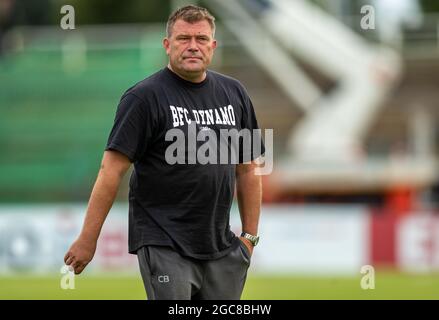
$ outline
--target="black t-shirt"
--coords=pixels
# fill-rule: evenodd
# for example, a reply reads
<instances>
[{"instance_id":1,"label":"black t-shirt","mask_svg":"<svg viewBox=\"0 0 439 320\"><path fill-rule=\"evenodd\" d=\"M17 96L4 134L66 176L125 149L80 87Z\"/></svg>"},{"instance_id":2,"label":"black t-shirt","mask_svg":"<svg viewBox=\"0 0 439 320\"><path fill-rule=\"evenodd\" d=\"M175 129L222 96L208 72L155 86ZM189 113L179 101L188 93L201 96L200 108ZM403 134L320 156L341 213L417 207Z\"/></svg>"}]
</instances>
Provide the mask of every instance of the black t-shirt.
<instances>
[{"instance_id":1,"label":"black t-shirt","mask_svg":"<svg viewBox=\"0 0 439 320\"><path fill-rule=\"evenodd\" d=\"M145 245L159 245L170 246L183 255L199 259L216 259L225 255L238 244L237 238L230 229L229 220L235 185L235 163L224 164L202 163L189 159L191 153L186 150L183 154L184 161L167 161L166 152L178 138L165 138L170 129L179 129L187 140L183 143L189 144L190 127L197 133L213 130L221 138L221 129L259 129L252 104L243 86L236 80L209 70L206 79L200 83L194 83L184 80L166 67L127 90L121 98L107 145L106 150L116 150L126 155L135 165L130 181L129 204L129 252L135 254L138 249ZM245 160L241 147L239 151L239 162L258 157L266 151L259 135L260 151L250 151ZM197 150L210 139L195 142ZM175 150L169 154L175 155L179 153ZM230 142L229 149L235 150ZM220 142L216 146L219 153Z\"/></svg>"}]
</instances>

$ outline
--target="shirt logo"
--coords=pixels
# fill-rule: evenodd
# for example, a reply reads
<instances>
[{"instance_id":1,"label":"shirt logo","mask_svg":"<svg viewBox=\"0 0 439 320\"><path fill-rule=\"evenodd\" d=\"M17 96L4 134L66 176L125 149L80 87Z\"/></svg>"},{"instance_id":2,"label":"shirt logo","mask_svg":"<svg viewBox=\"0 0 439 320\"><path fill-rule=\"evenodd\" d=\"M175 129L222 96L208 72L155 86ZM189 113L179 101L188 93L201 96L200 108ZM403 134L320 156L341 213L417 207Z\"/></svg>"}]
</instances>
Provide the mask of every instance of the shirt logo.
<instances>
[{"instance_id":1,"label":"shirt logo","mask_svg":"<svg viewBox=\"0 0 439 320\"><path fill-rule=\"evenodd\" d=\"M232 126L236 126L236 119L233 105L230 105L214 109L198 110L194 109L190 111L186 108L170 105L169 107L172 115L173 123L173 128L181 126L185 124L190 124L193 120L198 124L205 126L206 125L213 125L218 124Z\"/></svg>"}]
</instances>

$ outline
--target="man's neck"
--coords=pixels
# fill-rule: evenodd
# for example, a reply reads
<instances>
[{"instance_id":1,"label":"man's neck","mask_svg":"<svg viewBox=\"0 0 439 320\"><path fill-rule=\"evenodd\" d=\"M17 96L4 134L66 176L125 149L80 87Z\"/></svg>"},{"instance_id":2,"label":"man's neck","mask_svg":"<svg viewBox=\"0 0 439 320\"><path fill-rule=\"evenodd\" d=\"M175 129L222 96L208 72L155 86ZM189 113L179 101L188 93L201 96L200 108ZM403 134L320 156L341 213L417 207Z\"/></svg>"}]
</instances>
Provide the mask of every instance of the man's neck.
<instances>
[{"instance_id":1,"label":"man's neck","mask_svg":"<svg viewBox=\"0 0 439 320\"><path fill-rule=\"evenodd\" d=\"M168 69L172 71L174 73L181 78L190 82L196 83L200 83L204 81L205 80L207 75L205 71L201 74L193 77L189 77L180 73L173 69L171 65L169 64L167 65Z\"/></svg>"}]
</instances>

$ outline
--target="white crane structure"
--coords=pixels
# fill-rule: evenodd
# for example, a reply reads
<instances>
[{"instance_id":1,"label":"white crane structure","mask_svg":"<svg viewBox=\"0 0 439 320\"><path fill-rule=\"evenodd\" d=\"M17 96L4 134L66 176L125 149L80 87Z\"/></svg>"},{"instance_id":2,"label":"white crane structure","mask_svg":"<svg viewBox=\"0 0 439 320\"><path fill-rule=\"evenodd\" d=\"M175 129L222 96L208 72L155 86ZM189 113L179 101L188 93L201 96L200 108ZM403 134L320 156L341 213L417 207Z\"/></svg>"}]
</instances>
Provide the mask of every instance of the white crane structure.
<instances>
[{"instance_id":1,"label":"white crane structure","mask_svg":"<svg viewBox=\"0 0 439 320\"><path fill-rule=\"evenodd\" d=\"M288 156L276 165L279 182L292 186L307 183L315 183L314 187L334 186L334 181L351 183L373 188L379 185L397 183L422 184L430 182L435 178L436 172L434 161L428 156L416 157L395 163L390 161L378 163L368 159L363 150L364 137L389 94L398 82L402 72L402 59L396 51L378 44L373 44L354 32L334 17L310 2L302 0L254 0L253 4L260 5L256 13L247 5L252 1L226 0L209 0L209 4L222 19L225 25L237 38L256 61L260 64L292 101L304 111L304 116L291 133L288 143ZM333 80L336 85L330 92L325 94L292 57L311 66L323 75Z\"/></svg>"}]
</instances>

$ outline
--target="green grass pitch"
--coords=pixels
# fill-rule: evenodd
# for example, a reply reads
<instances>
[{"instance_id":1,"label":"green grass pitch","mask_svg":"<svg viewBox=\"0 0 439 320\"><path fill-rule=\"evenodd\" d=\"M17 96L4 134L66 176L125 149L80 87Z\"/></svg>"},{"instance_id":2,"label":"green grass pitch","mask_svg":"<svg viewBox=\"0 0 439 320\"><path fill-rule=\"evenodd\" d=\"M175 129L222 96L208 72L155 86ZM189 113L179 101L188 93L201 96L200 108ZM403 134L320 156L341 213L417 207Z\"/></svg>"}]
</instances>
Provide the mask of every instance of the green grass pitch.
<instances>
[{"instance_id":1,"label":"green grass pitch","mask_svg":"<svg viewBox=\"0 0 439 320\"><path fill-rule=\"evenodd\" d=\"M280 299L284 300L303 299L439 299L439 274L418 275L392 272L376 272L375 289L363 290L360 286L361 274L356 277L316 277L249 275L242 299ZM0 277L0 299L123 299L145 299L146 297L140 277L132 276L113 275L99 276L84 275L75 278L75 290L63 290L60 286L61 277L38 277L22 276Z\"/></svg>"}]
</instances>

